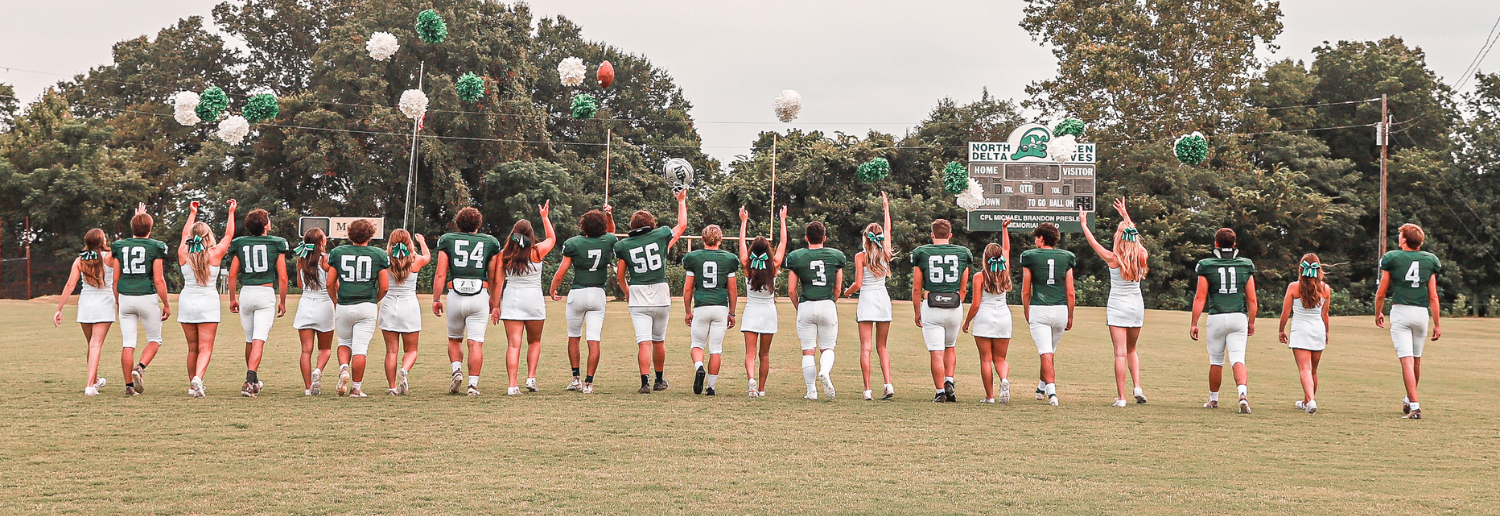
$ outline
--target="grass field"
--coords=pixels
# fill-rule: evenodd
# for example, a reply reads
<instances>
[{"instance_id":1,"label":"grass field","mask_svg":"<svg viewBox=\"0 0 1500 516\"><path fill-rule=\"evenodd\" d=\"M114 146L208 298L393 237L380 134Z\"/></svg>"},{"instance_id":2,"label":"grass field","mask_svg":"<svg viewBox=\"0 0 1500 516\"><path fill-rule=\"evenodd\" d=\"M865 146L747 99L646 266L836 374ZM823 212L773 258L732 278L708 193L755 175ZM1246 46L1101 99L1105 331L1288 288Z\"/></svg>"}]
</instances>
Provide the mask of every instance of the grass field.
<instances>
[{"instance_id":1,"label":"grass field","mask_svg":"<svg viewBox=\"0 0 1500 516\"><path fill-rule=\"evenodd\" d=\"M898 397L891 401L862 402L853 304L842 304L836 401L804 401L791 306L783 302L768 399L745 399L742 339L732 331L717 399L692 396L687 332L674 306L667 370L671 391L636 395L635 350L624 305L611 302L596 394L564 392L569 378L561 303L551 303L540 374L542 393L504 397L504 331L491 327L483 397L446 396L448 371L442 322L429 314L410 398L384 397L378 338L372 350L369 399L303 398L291 316L278 320L261 371L267 390L256 400L237 396L244 369L238 317L226 311L205 400L187 397L182 328L171 320L145 396L125 398L118 368L119 328L113 328L100 365L110 383L101 397L83 397L85 346L77 324L51 327L52 304L0 300L0 479L0 513L600 513L961 513L994 512L1113 513L1483 513L1497 510L1496 460L1500 450L1500 386L1495 375L1500 320L1444 320L1444 339L1428 345L1423 386L1424 421L1399 420L1400 376L1387 335L1366 317L1335 319L1332 345L1322 361L1319 413L1311 416L1291 408L1301 393L1290 351L1275 341L1275 320L1261 320L1248 354L1253 415L1204 410L1206 352L1186 337L1187 313L1149 312L1140 350L1149 404L1114 409L1112 357L1101 309L1082 308L1058 355L1060 408L1031 400L1038 359L1029 338L1018 331L1010 355L1017 399L1008 405L980 405L977 353L970 338L960 339L959 404L931 404L925 351L906 304L898 302L891 340Z\"/></svg>"}]
</instances>

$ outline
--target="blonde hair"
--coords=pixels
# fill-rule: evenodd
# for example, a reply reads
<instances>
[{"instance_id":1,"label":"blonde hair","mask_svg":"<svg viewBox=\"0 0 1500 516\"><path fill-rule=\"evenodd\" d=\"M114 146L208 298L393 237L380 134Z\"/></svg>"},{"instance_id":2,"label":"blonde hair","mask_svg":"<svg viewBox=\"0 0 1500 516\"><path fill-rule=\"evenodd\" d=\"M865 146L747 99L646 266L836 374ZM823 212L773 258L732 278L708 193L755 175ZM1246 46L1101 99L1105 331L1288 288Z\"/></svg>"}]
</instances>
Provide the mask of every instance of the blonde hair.
<instances>
[{"instance_id":1,"label":"blonde hair","mask_svg":"<svg viewBox=\"0 0 1500 516\"><path fill-rule=\"evenodd\" d=\"M1008 263L1005 271L994 271L990 270L988 263L991 258L1002 257L1005 249L998 243L989 243L982 254L983 259L981 266L983 277L983 291L992 294L1001 294L1010 291L1013 287Z\"/></svg>"},{"instance_id":2,"label":"blonde hair","mask_svg":"<svg viewBox=\"0 0 1500 516\"><path fill-rule=\"evenodd\" d=\"M885 236L884 228L879 223L870 223L865 228L865 234L861 236L862 245L866 258L866 266L875 277L884 277L888 275L890 269L889 265L893 258L894 254L891 250L892 242L887 238L884 244L878 245L867 236L872 233Z\"/></svg>"},{"instance_id":3,"label":"blonde hair","mask_svg":"<svg viewBox=\"0 0 1500 516\"><path fill-rule=\"evenodd\" d=\"M203 250L198 252L188 252L188 261L198 285L203 286L212 286L209 281L215 278L210 278L210 259L208 250L216 245L216 239L207 223L197 221L192 227L192 235L203 237Z\"/></svg>"},{"instance_id":4,"label":"blonde hair","mask_svg":"<svg viewBox=\"0 0 1500 516\"><path fill-rule=\"evenodd\" d=\"M1124 238L1125 229L1135 227L1122 222L1118 225L1114 236L1113 251L1116 255L1120 263L1120 272L1122 280L1135 282L1142 281L1149 270L1145 257L1145 249L1139 240L1140 236L1137 231L1137 240L1128 240Z\"/></svg>"},{"instance_id":5,"label":"blonde hair","mask_svg":"<svg viewBox=\"0 0 1500 516\"><path fill-rule=\"evenodd\" d=\"M703 244L708 247L718 246L722 241L722 229L717 225L709 225L702 230L701 237Z\"/></svg>"},{"instance_id":6,"label":"blonde hair","mask_svg":"<svg viewBox=\"0 0 1500 516\"><path fill-rule=\"evenodd\" d=\"M397 284L404 283L411 273L411 266L414 261L415 251L413 242L409 232L405 229L395 229L391 234L388 240L386 251L389 255L395 244L406 244L408 255L398 258L393 255L390 257L391 265L390 269L392 278Z\"/></svg>"}]
</instances>

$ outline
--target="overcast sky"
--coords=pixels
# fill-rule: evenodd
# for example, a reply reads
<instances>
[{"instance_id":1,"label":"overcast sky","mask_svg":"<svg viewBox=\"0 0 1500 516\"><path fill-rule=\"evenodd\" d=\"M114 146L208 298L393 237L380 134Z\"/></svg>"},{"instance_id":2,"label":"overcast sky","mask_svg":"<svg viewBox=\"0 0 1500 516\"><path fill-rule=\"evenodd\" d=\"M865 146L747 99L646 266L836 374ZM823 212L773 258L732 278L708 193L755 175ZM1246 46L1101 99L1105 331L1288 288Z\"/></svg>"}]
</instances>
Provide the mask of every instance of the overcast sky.
<instances>
[{"instance_id":1,"label":"overcast sky","mask_svg":"<svg viewBox=\"0 0 1500 516\"><path fill-rule=\"evenodd\" d=\"M1025 98L1024 86L1055 73L1054 57L1018 26L1024 3L1019 0L819 0L699 1L677 0L531 0L536 16L565 15L583 27L584 36L645 56L674 77L695 107L693 111L707 153L726 162L745 152L758 131L787 129L775 119L770 103L783 88L800 91L805 103L795 127L862 134L871 129L899 133L923 119L937 100L946 96L962 102L978 98L984 87L1000 98ZM12 21L0 33L0 82L12 83L26 103L57 81L109 61L113 42L154 32L182 17L209 14L216 0L0 0L0 18ZM1412 2L1408 0L1283 0L1285 31L1276 42L1282 49L1266 57L1311 60L1311 49L1325 41L1368 40L1397 35L1426 51L1429 65L1451 85L1471 62L1500 13L1500 1L1478 0ZM1500 70L1500 51L1479 68L1486 71ZM53 21L45 23L15 23L20 20Z\"/></svg>"}]
</instances>

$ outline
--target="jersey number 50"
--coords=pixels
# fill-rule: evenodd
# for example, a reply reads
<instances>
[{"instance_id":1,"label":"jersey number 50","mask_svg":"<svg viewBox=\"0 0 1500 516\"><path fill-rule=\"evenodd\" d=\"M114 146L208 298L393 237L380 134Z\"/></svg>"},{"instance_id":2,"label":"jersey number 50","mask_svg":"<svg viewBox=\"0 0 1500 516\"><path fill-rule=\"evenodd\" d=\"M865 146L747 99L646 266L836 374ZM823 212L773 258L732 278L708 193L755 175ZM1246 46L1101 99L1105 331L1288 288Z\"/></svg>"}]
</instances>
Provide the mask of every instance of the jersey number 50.
<instances>
[{"instance_id":1,"label":"jersey number 50","mask_svg":"<svg viewBox=\"0 0 1500 516\"><path fill-rule=\"evenodd\" d=\"M351 282L364 282L371 281L373 274L373 262L371 257L367 256L358 256L346 255L341 257L340 267L341 271L340 277L342 281Z\"/></svg>"}]
</instances>

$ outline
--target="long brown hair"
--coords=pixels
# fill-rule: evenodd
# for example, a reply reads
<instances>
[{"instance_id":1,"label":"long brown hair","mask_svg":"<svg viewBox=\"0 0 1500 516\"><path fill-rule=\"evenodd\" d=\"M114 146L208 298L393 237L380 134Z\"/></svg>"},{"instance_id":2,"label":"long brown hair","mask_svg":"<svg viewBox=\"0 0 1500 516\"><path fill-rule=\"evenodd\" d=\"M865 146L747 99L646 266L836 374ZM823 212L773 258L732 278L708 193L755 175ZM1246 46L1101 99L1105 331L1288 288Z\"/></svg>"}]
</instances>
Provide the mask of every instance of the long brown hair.
<instances>
[{"instance_id":1,"label":"long brown hair","mask_svg":"<svg viewBox=\"0 0 1500 516\"><path fill-rule=\"evenodd\" d=\"M750 255L761 254L767 256L765 268L758 268L750 267L749 271L750 281L750 289L758 291L769 291L773 284L776 272L770 258L771 246L770 241L762 236L757 236L750 246L749 251Z\"/></svg>"},{"instance_id":2,"label":"long brown hair","mask_svg":"<svg viewBox=\"0 0 1500 516\"><path fill-rule=\"evenodd\" d=\"M1313 253L1307 253L1300 259L1304 263L1318 267L1311 276L1303 274L1303 267L1299 265L1298 296L1301 300L1304 308L1316 308L1321 306L1324 282L1321 269L1322 265L1318 256Z\"/></svg>"},{"instance_id":3,"label":"long brown hair","mask_svg":"<svg viewBox=\"0 0 1500 516\"><path fill-rule=\"evenodd\" d=\"M1120 272L1122 280L1135 282L1142 281L1145 277L1149 270L1145 257L1145 251L1140 239L1139 233L1134 226L1121 222L1117 227L1114 238L1113 249L1120 263ZM1134 231L1134 239L1125 238L1127 230Z\"/></svg>"},{"instance_id":4,"label":"long brown hair","mask_svg":"<svg viewBox=\"0 0 1500 516\"><path fill-rule=\"evenodd\" d=\"M888 275L890 270L889 264L893 258L894 254L890 249L892 243L887 239L882 243L878 244L870 239L869 235L885 236L884 230L879 223L869 223L865 229L865 235L862 236L863 248L866 258L866 266L875 277L884 277Z\"/></svg>"},{"instance_id":5,"label":"long brown hair","mask_svg":"<svg viewBox=\"0 0 1500 516\"><path fill-rule=\"evenodd\" d=\"M104 284L103 274L104 270L102 255L107 251L106 242L107 238L105 232L99 228L95 228L88 231L84 237L85 247L85 252L92 252L94 256L90 259L85 259L81 255L79 261L79 269L84 280L87 284L96 288L103 288Z\"/></svg>"},{"instance_id":6,"label":"long brown hair","mask_svg":"<svg viewBox=\"0 0 1500 516\"><path fill-rule=\"evenodd\" d=\"M411 266L414 260L414 243L409 232L405 228L393 230L387 241L387 246L386 250L390 257L391 266L390 271L392 278L396 284L404 283L411 273ZM406 246L406 255L398 258L391 252L398 243Z\"/></svg>"},{"instance_id":7,"label":"long brown hair","mask_svg":"<svg viewBox=\"0 0 1500 516\"><path fill-rule=\"evenodd\" d=\"M1004 249L1000 244L991 242L987 245L983 253L983 262L980 264L983 276L983 291L992 294L1002 294L1010 291L1013 287L1009 264L1007 262L1005 270L998 271L990 270L989 261L993 258L1002 258L1008 260L1004 255Z\"/></svg>"},{"instance_id":8,"label":"long brown hair","mask_svg":"<svg viewBox=\"0 0 1500 516\"><path fill-rule=\"evenodd\" d=\"M210 278L210 261L209 250L216 245L216 238L207 223L197 221L192 228L192 236L202 238L203 249L201 251L188 253L188 261L198 285L203 286L213 286L209 282L217 278Z\"/></svg>"},{"instance_id":9,"label":"long brown hair","mask_svg":"<svg viewBox=\"0 0 1500 516\"><path fill-rule=\"evenodd\" d=\"M502 251L502 258L505 272L509 275L517 275L525 273L531 264L531 252L535 243L533 228L529 220L521 219L514 224L510 237L506 242Z\"/></svg>"},{"instance_id":10,"label":"long brown hair","mask_svg":"<svg viewBox=\"0 0 1500 516\"><path fill-rule=\"evenodd\" d=\"M307 252L305 256L300 256L298 260L298 269L302 277L304 288L308 290L320 290L324 287L320 270L322 260L325 249L326 236L320 228L311 228L304 234L303 245L311 244L313 248Z\"/></svg>"}]
</instances>

